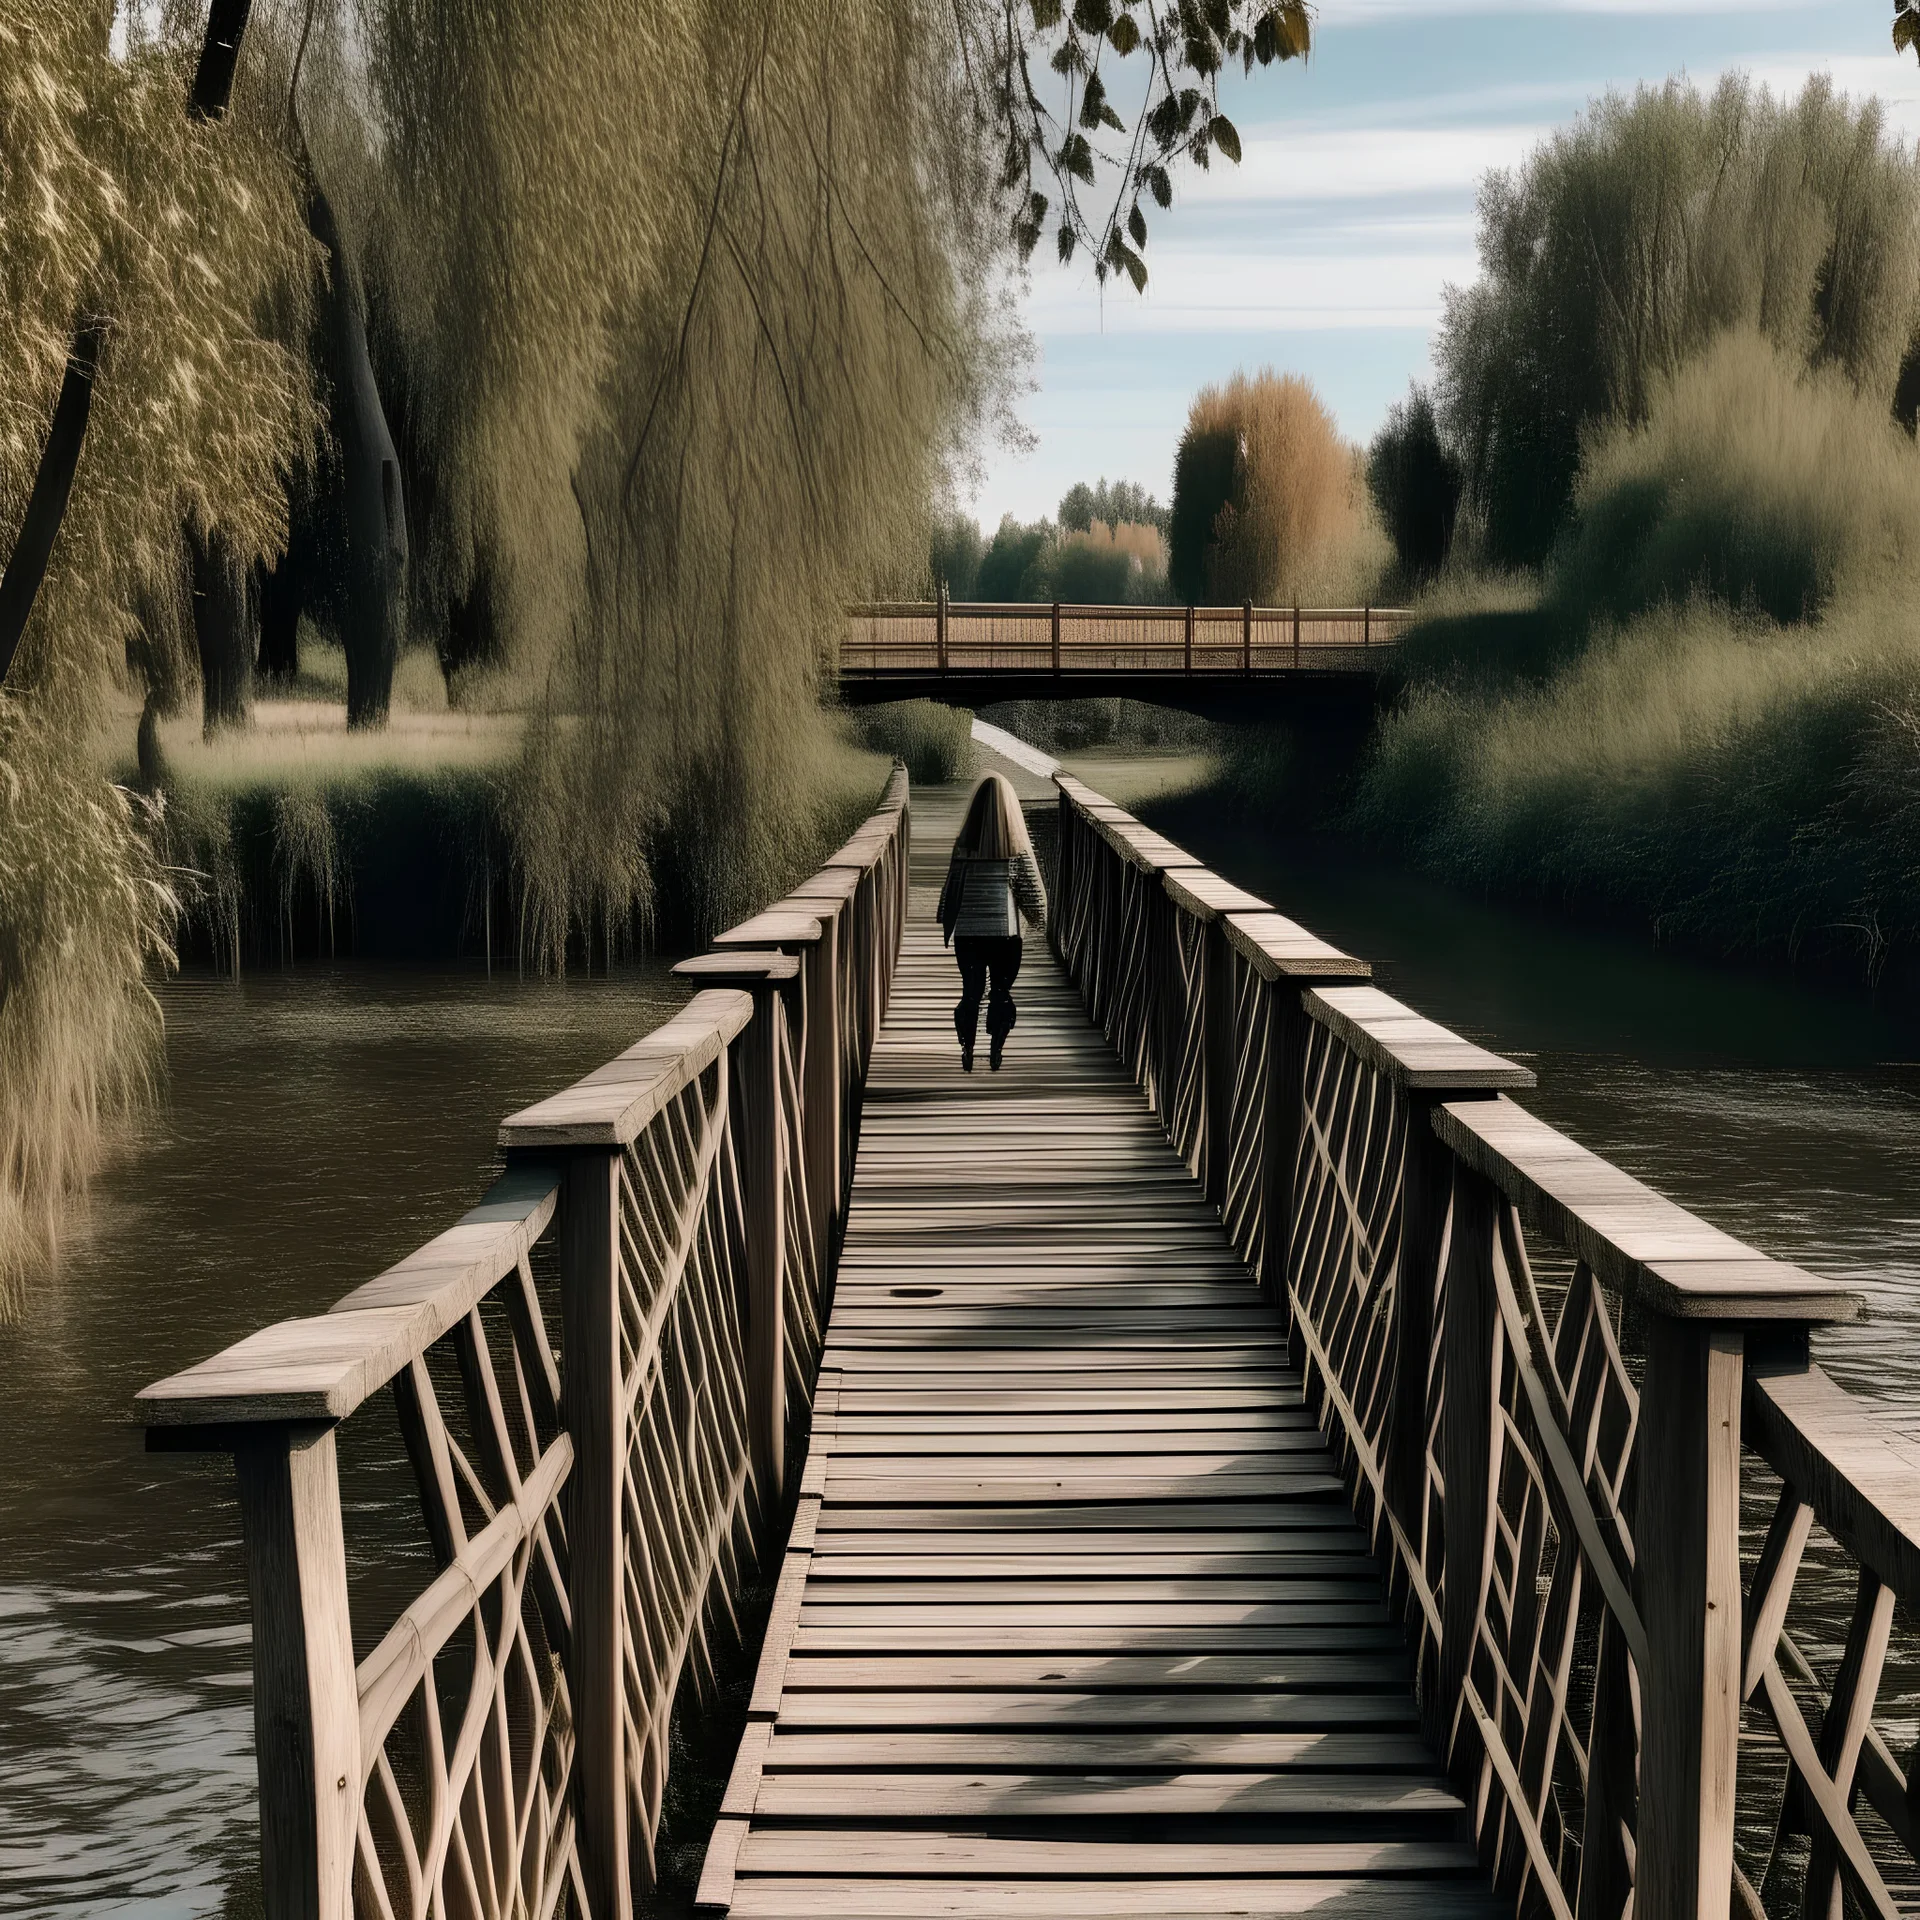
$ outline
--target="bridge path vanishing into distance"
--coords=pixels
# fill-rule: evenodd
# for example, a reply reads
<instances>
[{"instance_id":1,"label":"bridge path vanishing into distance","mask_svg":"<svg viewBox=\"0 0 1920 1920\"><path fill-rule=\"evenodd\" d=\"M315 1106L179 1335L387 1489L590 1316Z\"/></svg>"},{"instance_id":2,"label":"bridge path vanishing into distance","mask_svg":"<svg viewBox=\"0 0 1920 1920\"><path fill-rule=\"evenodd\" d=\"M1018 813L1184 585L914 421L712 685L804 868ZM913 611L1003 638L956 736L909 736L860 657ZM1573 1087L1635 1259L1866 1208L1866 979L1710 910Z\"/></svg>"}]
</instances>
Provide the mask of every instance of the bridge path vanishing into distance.
<instances>
[{"instance_id":1,"label":"bridge path vanishing into distance","mask_svg":"<svg viewBox=\"0 0 1920 1920\"><path fill-rule=\"evenodd\" d=\"M700 991L677 1016L592 1076L504 1122L505 1174L474 1212L322 1315L277 1324L141 1395L150 1444L233 1454L249 1572L264 1909L268 1915L623 1915L658 1878L675 1715L710 1711L726 1656L772 1592L746 1723L698 1889L702 1910L750 1917L1534 1914L1613 1920L1914 1909L1920 1457L1811 1359L1811 1330L1861 1313L1857 1295L1742 1246L1537 1120L1512 1099L1532 1074L1392 1001L1343 955L1067 776L1035 819L1054 872L1050 950L1032 941L1006 1071L960 1075L931 900L962 795L910 795L898 771L879 809L819 873L681 968ZM356 1515L408 1488L421 1506L418 1557L377 1565L353 1548Z\"/></svg>"},{"instance_id":2,"label":"bridge path vanishing into distance","mask_svg":"<svg viewBox=\"0 0 1920 1920\"><path fill-rule=\"evenodd\" d=\"M802 1493L755 1699L770 1716L749 1727L700 1889L702 1905L745 1915L1032 1915L1340 1912L1445 1916L1498 1913L1464 1833L1464 1806L1420 1736L1405 1637L1279 1328L1198 1186L1043 943L1030 940L1004 1070L961 1074L952 1019L956 972L933 912L964 795L949 789L917 809L912 901L889 1017L876 1046Z\"/></svg>"}]
</instances>

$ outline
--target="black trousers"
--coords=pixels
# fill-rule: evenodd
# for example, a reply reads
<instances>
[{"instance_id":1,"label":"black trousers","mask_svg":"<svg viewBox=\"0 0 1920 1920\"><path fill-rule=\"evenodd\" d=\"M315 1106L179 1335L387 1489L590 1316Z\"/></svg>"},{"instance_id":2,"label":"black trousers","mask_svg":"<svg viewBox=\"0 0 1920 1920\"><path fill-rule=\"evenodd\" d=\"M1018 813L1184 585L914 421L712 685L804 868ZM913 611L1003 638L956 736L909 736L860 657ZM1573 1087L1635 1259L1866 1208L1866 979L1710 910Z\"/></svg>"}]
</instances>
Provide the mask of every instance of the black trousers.
<instances>
[{"instance_id":1,"label":"black trousers","mask_svg":"<svg viewBox=\"0 0 1920 1920\"><path fill-rule=\"evenodd\" d=\"M986 1027L991 1040L1003 1041L1016 1022L1016 1011L1011 991L1023 959L1023 943L1020 934L1003 937L957 936L953 947L961 975L962 995L954 1011L955 1028L963 1047L971 1048L975 1040L981 1001L991 981Z\"/></svg>"}]
</instances>

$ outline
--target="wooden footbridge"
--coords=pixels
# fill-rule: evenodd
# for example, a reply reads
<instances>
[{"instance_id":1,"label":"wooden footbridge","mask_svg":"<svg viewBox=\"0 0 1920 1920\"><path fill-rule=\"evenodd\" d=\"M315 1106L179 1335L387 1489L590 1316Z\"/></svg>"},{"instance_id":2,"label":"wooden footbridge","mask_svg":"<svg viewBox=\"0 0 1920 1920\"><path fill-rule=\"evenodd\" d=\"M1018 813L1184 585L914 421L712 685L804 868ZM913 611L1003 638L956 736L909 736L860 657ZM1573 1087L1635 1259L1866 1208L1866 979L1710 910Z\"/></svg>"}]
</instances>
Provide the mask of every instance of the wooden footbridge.
<instances>
[{"instance_id":1,"label":"wooden footbridge","mask_svg":"<svg viewBox=\"0 0 1920 1920\"><path fill-rule=\"evenodd\" d=\"M1397 643L1413 617L1403 608L1200 607L952 602L943 596L932 602L875 603L852 609L839 660L839 697L850 705L925 697L967 707L1030 698L1135 697L1214 716L1244 718L1307 699L1368 702L1395 665Z\"/></svg>"},{"instance_id":2,"label":"wooden footbridge","mask_svg":"<svg viewBox=\"0 0 1920 1920\"><path fill-rule=\"evenodd\" d=\"M588 1079L505 1122L506 1174L468 1217L323 1315L272 1327L141 1395L152 1444L228 1448L236 1459L252 1599L263 1884L269 1915L626 1915L654 1884L673 1715L715 1711L716 1664L771 1598L743 1735L698 1887L699 1909L748 1917L1605 1915L1606 1919L1912 1910L1920 1459L1810 1359L1810 1330L1860 1313L1854 1294L1736 1243L1545 1126L1510 1099L1532 1076L1379 993L1366 970L1061 774L1052 824L1053 950L1031 941L1005 1071L962 1076L949 1020L954 978L929 912L959 796L908 797L898 774L881 809L818 876L684 966L701 989L679 1016ZM419 1492L425 1566L408 1599L352 1548L353 1476L403 1472Z\"/></svg>"}]
</instances>

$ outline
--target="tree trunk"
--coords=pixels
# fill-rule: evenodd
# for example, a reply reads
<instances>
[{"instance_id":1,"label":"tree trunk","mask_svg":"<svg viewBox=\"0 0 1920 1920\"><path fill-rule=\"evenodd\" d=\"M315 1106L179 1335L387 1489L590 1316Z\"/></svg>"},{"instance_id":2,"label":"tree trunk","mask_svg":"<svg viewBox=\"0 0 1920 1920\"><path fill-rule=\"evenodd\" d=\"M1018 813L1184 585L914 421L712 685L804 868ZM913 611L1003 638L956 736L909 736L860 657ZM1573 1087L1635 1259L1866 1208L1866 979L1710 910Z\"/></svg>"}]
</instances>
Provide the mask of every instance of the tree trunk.
<instances>
[{"instance_id":1,"label":"tree trunk","mask_svg":"<svg viewBox=\"0 0 1920 1920\"><path fill-rule=\"evenodd\" d=\"M188 102L189 117L198 120L216 120L224 116L228 106L240 48L248 22L251 0L211 0L203 44Z\"/></svg>"},{"instance_id":2,"label":"tree trunk","mask_svg":"<svg viewBox=\"0 0 1920 1920\"><path fill-rule=\"evenodd\" d=\"M258 582L260 617L260 637L257 671L261 679L270 682L291 682L299 676L298 627L303 598L298 570L291 550L272 568L262 570Z\"/></svg>"},{"instance_id":3,"label":"tree trunk","mask_svg":"<svg viewBox=\"0 0 1920 1920\"><path fill-rule=\"evenodd\" d=\"M206 538L190 535L193 617L202 681L204 731L209 738L222 726L244 725L250 715L253 665L256 648L253 599L247 569L239 563L223 535L217 532Z\"/></svg>"},{"instance_id":4,"label":"tree trunk","mask_svg":"<svg viewBox=\"0 0 1920 1920\"><path fill-rule=\"evenodd\" d=\"M76 329L66 371L20 531L0 583L0 686L4 683L36 599L68 501L85 436L104 329L100 322L87 318Z\"/></svg>"},{"instance_id":5,"label":"tree trunk","mask_svg":"<svg viewBox=\"0 0 1920 1920\"><path fill-rule=\"evenodd\" d=\"M400 462L373 376L363 310L330 204L316 184L311 197L310 225L329 255L329 282L324 298L325 325L333 380L333 424L342 475L346 525L346 617L343 634L348 670L348 722L355 727L383 724L390 705L392 676L405 626L408 549Z\"/></svg>"}]
</instances>

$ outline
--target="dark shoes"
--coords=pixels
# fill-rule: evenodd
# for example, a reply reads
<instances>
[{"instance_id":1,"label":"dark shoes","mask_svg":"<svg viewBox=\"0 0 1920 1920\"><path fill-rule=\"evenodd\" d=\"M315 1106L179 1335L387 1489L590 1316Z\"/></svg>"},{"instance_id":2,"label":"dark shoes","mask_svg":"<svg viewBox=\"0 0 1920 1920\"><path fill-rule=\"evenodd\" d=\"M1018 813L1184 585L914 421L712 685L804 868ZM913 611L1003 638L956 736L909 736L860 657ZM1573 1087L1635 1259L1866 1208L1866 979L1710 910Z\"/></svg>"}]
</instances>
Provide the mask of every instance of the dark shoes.
<instances>
[{"instance_id":1,"label":"dark shoes","mask_svg":"<svg viewBox=\"0 0 1920 1920\"><path fill-rule=\"evenodd\" d=\"M1004 1036L993 1036L990 1048L990 1069L998 1072L1002 1065L1004 1042ZM970 1058L968 1064L970 1071Z\"/></svg>"},{"instance_id":2,"label":"dark shoes","mask_svg":"<svg viewBox=\"0 0 1920 1920\"><path fill-rule=\"evenodd\" d=\"M961 1065L963 1072L971 1073L973 1069L974 1048L970 1045L963 1045L961 1052ZM998 1064L996 1059L994 1064Z\"/></svg>"}]
</instances>

